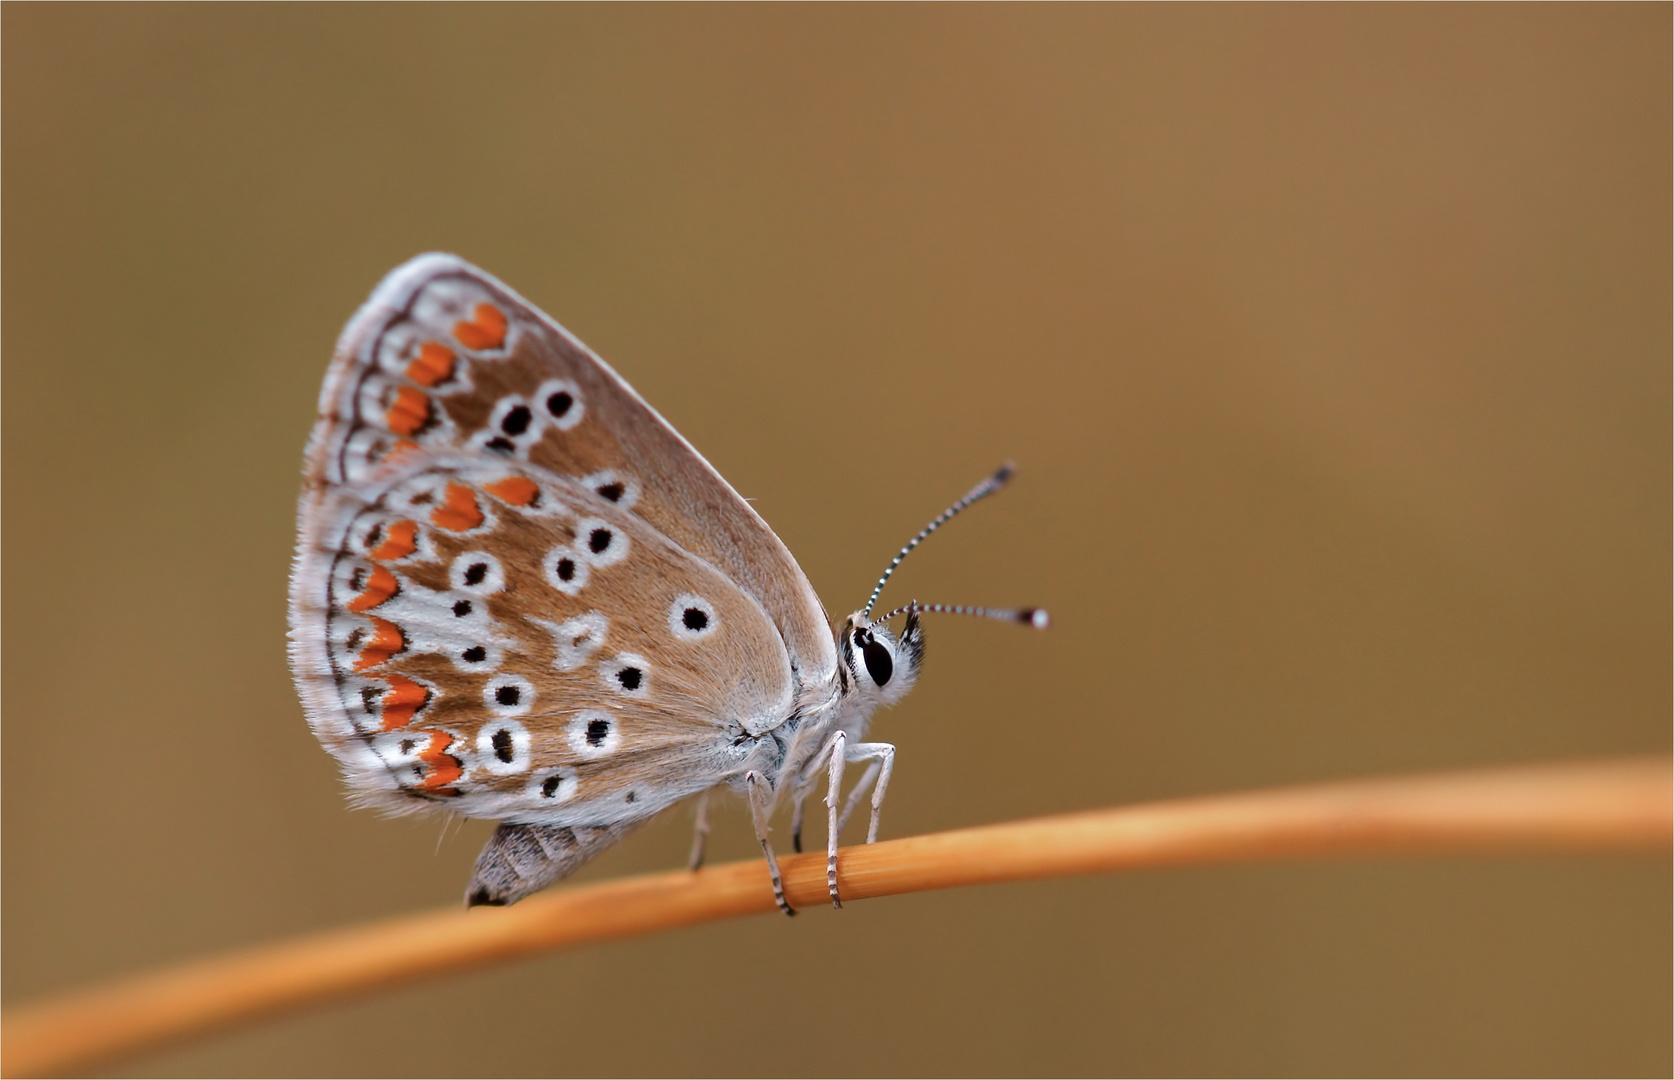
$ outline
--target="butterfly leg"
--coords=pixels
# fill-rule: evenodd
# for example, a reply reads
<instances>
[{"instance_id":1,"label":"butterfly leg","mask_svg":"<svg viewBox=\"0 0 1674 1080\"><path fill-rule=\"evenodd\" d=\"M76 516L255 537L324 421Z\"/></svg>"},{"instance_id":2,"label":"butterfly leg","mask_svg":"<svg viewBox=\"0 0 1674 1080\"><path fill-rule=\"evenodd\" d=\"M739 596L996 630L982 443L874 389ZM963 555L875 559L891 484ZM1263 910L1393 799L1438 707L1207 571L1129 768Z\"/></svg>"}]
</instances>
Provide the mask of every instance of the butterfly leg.
<instances>
[{"instance_id":1,"label":"butterfly leg","mask_svg":"<svg viewBox=\"0 0 1674 1080\"><path fill-rule=\"evenodd\" d=\"M860 801L881 770L881 761L873 760L851 792L838 819L837 828L840 833L844 829Z\"/></svg>"},{"instance_id":2,"label":"butterfly leg","mask_svg":"<svg viewBox=\"0 0 1674 1080\"><path fill-rule=\"evenodd\" d=\"M769 839L768 819L772 797L771 786L758 772L752 770L744 774L753 824L767 863L775 899L781 910L788 915L795 915L795 910L789 905L785 895L780 870Z\"/></svg>"},{"instance_id":3,"label":"butterfly leg","mask_svg":"<svg viewBox=\"0 0 1674 1080\"><path fill-rule=\"evenodd\" d=\"M696 871L703 865L707 837L710 830L709 803L710 791L705 791L698 796L696 811L696 819L693 843L689 860L689 870Z\"/></svg>"},{"instance_id":4,"label":"butterfly leg","mask_svg":"<svg viewBox=\"0 0 1674 1080\"><path fill-rule=\"evenodd\" d=\"M871 798L871 815L866 843L874 843L877 839L882 804L892 772L895 746L884 743L861 743L848 748L847 756L850 761L857 762L869 759L874 763L855 790L850 800L851 805L856 802L867 781L876 773L876 781Z\"/></svg>"},{"instance_id":5,"label":"butterfly leg","mask_svg":"<svg viewBox=\"0 0 1674 1080\"><path fill-rule=\"evenodd\" d=\"M792 831L793 849L798 853L802 852L801 835L804 818L805 802L816 784L820 771L834 747L836 740L835 735L814 756L804 768L800 775L797 786L793 794L793 816Z\"/></svg>"},{"instance_id":6,"label":"butterfly leg","mask_svg":"<svg viewBox=\"0 0 1674 1080\"><path fill-rule=\"evenodd\" d=\"M840 831L838 803L846 758L847 737L845 732L837 731L830 744L829 784L825 802L828 809L828 858L827 869L828 889L834 907L842 908L837 879L837 856Z\"/></svg>"}]
</instances>

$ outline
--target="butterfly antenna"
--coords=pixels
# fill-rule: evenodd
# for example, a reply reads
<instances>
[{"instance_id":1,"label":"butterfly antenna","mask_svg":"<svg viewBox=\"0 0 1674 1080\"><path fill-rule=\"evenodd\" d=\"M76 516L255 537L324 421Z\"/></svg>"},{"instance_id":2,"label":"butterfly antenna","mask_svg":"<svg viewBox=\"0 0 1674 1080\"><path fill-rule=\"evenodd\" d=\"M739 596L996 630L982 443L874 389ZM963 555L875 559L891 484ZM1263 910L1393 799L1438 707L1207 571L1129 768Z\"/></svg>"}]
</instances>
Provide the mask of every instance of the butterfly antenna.
<instances>
[{"instance_id":1,"label":"butterfly antenna","mask_svg":"<svg viewBox=\"0 0 1674 1080\"><path fill-rule=\"evenodd\" d=\"M863 610L863 615L868 617L886 583L905 557L925 539L943 524L974 503L996 492L1008 482L1015 470L1014 464L1008 461L990 476L986 478L935 518L902 548L880 577Z\"/></svg>"},{"instance_id":2,"label":"butterfly antenna","mask_svg":"<svg viewBox=\"0 0 1674 1080\"><path fill-rule=\"evenodd\" d=\"M961 605L925 604L913 601L873 620L878 623L886 622L895 617L910 612L960 614L1024 624L1040 630L1048 629L1050 623L1050 617L1047 611L1041 608L1024 608L1018 609L978 607Z\"/></svg>"}]
</instances>

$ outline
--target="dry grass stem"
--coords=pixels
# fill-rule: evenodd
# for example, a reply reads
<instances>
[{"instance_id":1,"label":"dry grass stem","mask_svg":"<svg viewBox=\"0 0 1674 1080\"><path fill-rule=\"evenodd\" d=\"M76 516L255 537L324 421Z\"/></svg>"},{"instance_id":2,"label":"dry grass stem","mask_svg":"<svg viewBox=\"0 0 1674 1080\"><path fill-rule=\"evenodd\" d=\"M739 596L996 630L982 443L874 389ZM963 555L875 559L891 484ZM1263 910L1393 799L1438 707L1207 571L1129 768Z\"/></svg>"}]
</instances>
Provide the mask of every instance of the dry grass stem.
<instances>
[{"instance_id":1,"label":"dry grass stem","mask_svg":"<svg viewBox=\"0 0 1674 1080\"><path fill-rule=\"evenodd\" d=\"M1273 860L1419 854L1668 849L1674 834L1670 759L1657 758L1539 766L1333 783L1145 804L953 831L843 850L840 885L847 900L967 885L1164 866ZM695 874L677 871L552 891L505 909L449 909L396 918L232 953L128 978L8 1012L4 1021L0 1068L7 1077L67 1072L90 1063L309 1003L557 948L775 910L762 861L720 865ZM823 853L782 858L787 894L794 905L815 909L827 903Z\"/></svg>"}]
</instances>

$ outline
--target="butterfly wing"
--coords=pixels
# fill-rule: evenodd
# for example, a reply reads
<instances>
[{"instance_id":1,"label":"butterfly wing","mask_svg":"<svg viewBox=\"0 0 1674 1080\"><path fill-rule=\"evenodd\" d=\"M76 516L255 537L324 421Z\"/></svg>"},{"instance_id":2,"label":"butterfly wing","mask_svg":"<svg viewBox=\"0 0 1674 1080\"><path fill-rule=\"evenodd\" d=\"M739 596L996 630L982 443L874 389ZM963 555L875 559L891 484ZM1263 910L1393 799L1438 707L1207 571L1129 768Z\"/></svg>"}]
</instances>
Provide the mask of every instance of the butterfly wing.
<instances>
[{"instance_id":1,"label":"butterfly wing","mask_svg":"<svg viewBox=\"0 0 1674 1080\"><path fill-rule=\"evenodd\" d=\"M636 514L681 547L714 565L759 602L777 628L802 686L825 686L835 675L836 655L828 618L810 585L783 543L707 461L615 372L568 331L491 276L448 254L418 256L389 275L346 329L321 396L321 416L308 455L308 475L314 484L342 484L366 476L408 445L507 453L566 475L594 479L598 488L634 494Z\"/></svg>"},{"instance_id":2,"label":"butterfly wing","mask_svg":"<svg viewBox=\"0 0 1674 1080\"><path fill-rule=\"evenodd\" d=\"M315 732L342 761L360 798L399 811L437 800L464 814L555 827L599 827L638 820L729 775L746 739L783 722L801 697L828 683L836 658L818 601L783 545L724 481L614 373L572 337L496 281L449 256L424 256L393 273L347 328L322 393L321 418L310 445L291 600L293 665Z\"/></svg>"}]
</instances>

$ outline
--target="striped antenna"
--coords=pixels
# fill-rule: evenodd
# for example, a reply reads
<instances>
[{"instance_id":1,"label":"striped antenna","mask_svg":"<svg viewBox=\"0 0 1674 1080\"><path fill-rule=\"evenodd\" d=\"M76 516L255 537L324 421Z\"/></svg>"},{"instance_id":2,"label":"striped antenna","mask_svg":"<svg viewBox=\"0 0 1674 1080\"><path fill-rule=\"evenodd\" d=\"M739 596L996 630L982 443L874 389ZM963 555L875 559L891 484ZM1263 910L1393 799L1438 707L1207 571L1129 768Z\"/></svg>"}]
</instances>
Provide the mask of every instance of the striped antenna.
<instances>
[{"instance_id":1,"label":"striped antenna","mask_svg":"<svg viewBox=\"0 0 1674 1080\"><path fill-rule=\"evenodd\" d=\"M1050 617L1047 611L1041 608L1010 609L938 604L923 604L913 601L873 620L878 623L884 623L895 617L908 612L959 614L1019 623L1043 630L1050 626Z\"/></svg>"},{"instance_id":2,"label":"striped antenna","mask_svg":"<svg viewBox=\"0 0 1674 1080\"><path fill-rule=\"evenodd\" d=\"M926 538L943 524L974 503L996 492L1008 482L1015 470L1014 464L1008 461L935 518L901 549L881 576L867 601L862 613L868 617L886 583L905 557Z\"/></svg>"}]
</instances>

